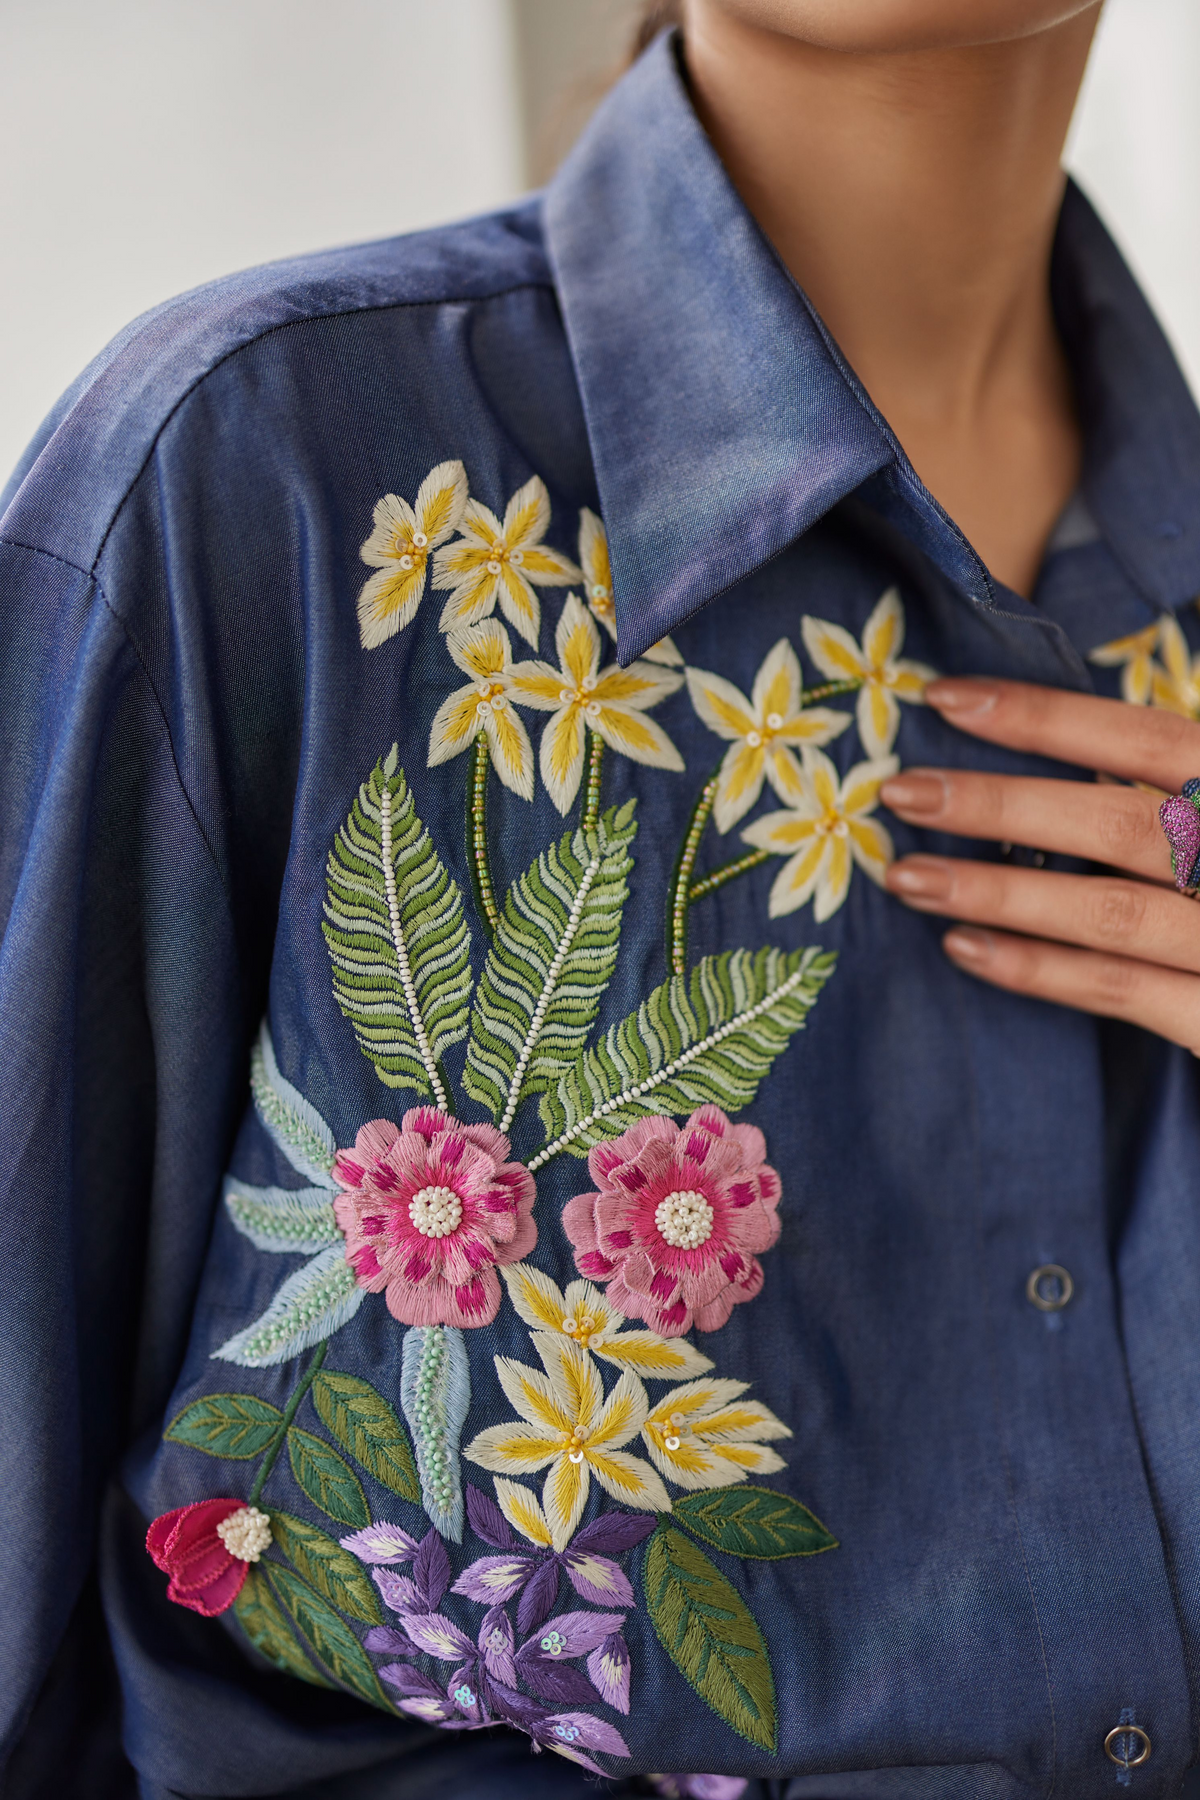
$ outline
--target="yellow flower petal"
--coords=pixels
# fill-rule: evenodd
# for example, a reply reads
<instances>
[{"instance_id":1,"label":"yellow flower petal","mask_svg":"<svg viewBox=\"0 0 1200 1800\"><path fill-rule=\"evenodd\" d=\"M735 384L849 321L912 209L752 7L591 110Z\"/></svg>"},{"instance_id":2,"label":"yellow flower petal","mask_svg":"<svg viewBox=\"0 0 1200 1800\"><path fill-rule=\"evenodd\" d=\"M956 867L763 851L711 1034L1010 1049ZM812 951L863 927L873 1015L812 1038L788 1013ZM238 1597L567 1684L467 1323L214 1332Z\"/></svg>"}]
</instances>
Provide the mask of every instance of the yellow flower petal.
<instances>
[{"instance_id":1,"label":"yellow flower petal","mask_svg":"<svg viewBox=\"0 0 1200 1800\"><path fill-rule=\"evenodd\" d=\"M856 707L857 720L860 738L869 758L882 758L890 752L898 730L900 721L899 704L894 694L880 682L871 679L860 689Z\"/></svg>"},{"instance_id":2,"label":"yellow flower petal","mask_svg":"<svg viewBox=\"0 0 1200 1800\"><path fill-rule=\"evenodd\" d=\"M460 528L463 538L479 547L483 547L486 555L491 555L494 545L504 536L503 527L496 514L479 501L472 499L466 504Z\"/></svg>"},{"instance_id":3,"label":"yellow flower petal","mask_svg":"<svg viewBox=\"0 0 1200 1800\"><path fill-rule=\"evenodd\" d=\"M482 566L456 587L445 602L439 621L439 629L445 633L479 622L493 611L498 593L500 577L489 573L486 566ZM434 586L445 585L434 579Z\"/></svg>"},{"instance_id":4,"label":"yellow flower petal","mask_svg":"<svg viewBox=\"0 0 1200 1800\"><path fill-rule=\"evenodd\" d=\"M826 840L829 847L816 884L813 913L816 922L822 923L841 907L847 895L852 863L847 837L831 836Z\"/></svg>"},{"instance_id":5,"label":"yellow flower petal","mask_svg":"<svg viewBox=\"0 0 1200 1800\"><path fill-rule=\"evenodd\" d=\"M688 689L694 709L706 725L717 735L726 739L743 738L757 726L751 704L734 684L715 674L690 667L685 671Z\"/></svg>"},{"instance_id":6,"label":"yellow flower petal","mask_svg":"<svg viewBox=\"0 0 1200 1800\"><path fill-rule=\"evenodd\" d=\"M786 802L793 805L799 802L804 794L804 784L800 765L792 752L782 742L774 741L768 748L765 773L774 791Z\"/></svg>"},{"instance_id":7,"label":"yellow flower petal","mask_svg":"<svg viewBox=\"0 0 1200 1800\"><path fill-rule=\"evenodd\" d=\"M898 698L910 704L924 704L925 689L929 682L937 678L936 671L926 665L905 660L889 665L886 675L886 684Z\"/></svg>"},{"instance_id":8,"label":"yellow flower petal","mask_svg":"<svg viewBox=\"0 0 1200 1800\"><path fill-rule=\"evenodd\" d=\"M566 586L581 581L582 571L571 559L547 546L540 544L524 551L521 568L531 581L540 586Z\"/></svg>"},{"instance_id":9,"label":"yellow flower petal","mask_svg":"<svg viewBox=\"0 0 1200 1800\"><path fill-rule=\"evenodd\" d=\"M670 636L666 636L654 645L642 652L643 660L668 666L682 668L684 659L674 644Z\"/></svg>"},{"instance_id":10,"label":"yellow flower petal","mask_svg":"<svg viewBox=\"0 0 1200 1800\"><path fill-rule=\"evenodd\" d=\"M779 854L787 854L805 846L813 839L819 820L795 808L763 815L742 832L742 840L752 846Z\"/></svg>"},{"instance_id":11,"label":"yellow flower petal","mask_svg":"<svg viewBox=\"0 0 1200 1800\"><path fill-rule=\"evenodd\" d=\"M585 680L594 676L599 666L601 646L596 624L577 596L573 593L567 596L557 623L555 635L556 650L563 673L563 685L573 690L581 689Z\"/></svg>"},{"instance_id":12,"label":"yellow flower petal","mask_svg":"<svg viewBox=\"0 0 1200 1800\"><path fill-rule=\"evenodd\" d=\"M871 879L882 885L887 867L894 859L894 847L889 833L881 823L873 819L853 818L848 820L849 841L854 860Z\"/></svg>"},{"instance_id":13,"label":"yellow flower petal","mask_svg":"<svg viewBox=\"0 0 1200 1800\"><path fill-rule=\"evenodd\" d=\"M613 750L645 765L678 772L684 769L683 759L667 735L657 723L642 713L616 706L601 704L598 717L587 721Z\"/></svg>"},{"instance_id":14,"label":"yellow flower petal","mask_svg":"<svg viewBox=\"0 0 1200 1800\"><path fill-rule=\"evenodd\" d=\"M807 847L796 854L784 865L771 888L768 909L770 918L782 917L798 909L810 899L821 876L832 840L827 836L817 838Z\"/></svg>"},{"instance_id":15,"label":"yellow flower petal","mask_svg":"<svg viewBox=\"0 0 1200 1800\"><path fill-rule=\"evenodd\" d=\"M580 1520L589 1490L589 1462L581 1452L576 1463L568 1454L562 1451L550 1470L543 1487L542 1502L555 1550L564 1550Z\"/></svg>"},{"instance_id":16,"label":"yellow flower petal","mask_svg":"<svg viewBox=\"0 0 1200 1800\"><path fill-rule=\"evenodd\" d=\"M587 1460L592 1473L609 1494L623 1504L642 1510L671 1512L671 1501L661 1479L649 1463L622 1450L589 1450Z\"/></svg>"},{"instance_id":17,"label":"yellow flower petal","mask_svg":"<svg viewBox=\"0 0 1200 1800\"><path fill-rule=\"evenodd\" d=\"M549 1436L519 1422L511 1422L485 1428L463 1449L463 1456L494 1473L536 1473L562 1453L562 1435Z\"/></svg>"},{"instance_id":18,"label":"yellow flower petal","mask_svg":"<svg viewBox=\"0 0 1200 1800\"><path fill-rule=\"evenodd\" d=\"M500 1266L499 1271L506 1284L511 1302L523 1321L535 1329L559 1331L568 1307L561 1291L550 1277L524 1263Z\"/></svg>"},{"instance_id":19,"label":"yellow flower petal","mask_svg":"<svg viewBox=\"0 0 1200 1800\"><path fill-rule=\"evenodd\" d=\"M704 1356L684 1338L663 1339L649 1330L618 1331L592 1347L593 1355L619 1368L629 1368L644 1378L663 1379L699 1374L712 1366L711 1360Z\"/></svg>"},{"instance_id":20,"label":"yellow flower petal","mask_svg":"<svg viewBox=\"0 0 1200 1800\"><path fill-rule=\"evenodd\" d=\"M832 680L864 678L868 672L866 662L854 639L842 626L805 615L801 624L802 636L810 657L820 671Z\"/></svg>"},{"instance_id":21,"label":"yellow flower petal","mask_svg":"<svg viewBox=\"0 0 1200 1800\"><path fill-rule=\"evenodd\" d=\"M663 1440L645 1431L643 1437L654 1465L674 1485L693 1491L727 1486L746 1478L733 1462L714 1453L713 1449L691 1435L679 1436L677 1449L669 1449Z\"/></svg>"},{"instance_id":22,"label":"yellow flower petal","mask_svg":"<svg viewBox=\"0 0 1200 1800\"><path fill-rule=\"evenodd\" d=\"M743 1399L708 1413L693 1426L693 1431L710 1443L718 1440L753 1442L792 1437L792 1431L760 1401Z\"/></svg>"},{"instance_id":23,"label":"yellow flower petal","mask_svg":"<svg viewBox=\"0 0 1200 1800\"><path fill-rule=\"evenodd\" d=\"M1152 687L1152 661L1148 655L1134 658L1128 661L1122 671L1121 684L1122 697L1129 704L1143 706L1149 703Z\"/></svg>"},{"instance_id":24,"label":"yellow flower petal","mask_svg":"<svg viewBox=\"0 0 1200 1800\"><path fill-rule=\"evenodd\" d=\"M549 498L544 482L536 474L512 496L507 505L502 530L503 538L510 549L522 549L542 538L549 525L551 513Z\"/></svg>"},{"instance_id":25,"label":"yellow flower petal","mask_svg":"<svg viewBox=\"0 0 1200 1800\"><path fill-rule=\"evenodd\" d=\"M481 572L491 558L490 546L461 537L455 542L437 550L434 557L434 569L433 586L438 590L454 589Z\"/></svg>"},{"instance_id":26,"label":"yellow flower petal","mask_svg":"<svg viewBox=\"0 0 1200 1800\"><path fill-rule=\"evenodd\" d=\"M447 650L455 664L475 682L490 682L507 671L511 663L511 645L507 633L497 620L491 619L470 627L459 627L447 634Z\"/></svg>"},{"instance_id":27,"label":"yellow flower petal","mask_svg":"<svg viewBox=\"0 0 1200 1800\"><path fill-rule=\"evenodd\" d=\"M820 707L813 707L786 719L777 735L784 743L801 745L808 742L818 745L827 744L850 727L851 713Z\"/></svg>"},{"instance_id":28,"label":"yellow flower petal","mask_svg":"<svg viewBox=\"0 0 1200 1800\"><path fill-rule=\"evenodd\" d=\"M417 493L414 509L417 527L427 536L429 549L440 544L456 530L462 518L468 498L468 488L465 470L460 460L442 462L429 472Z\"/></svg>"},{"instance_id":29,"label":"yellow flower petal","mask_svg":"<svg viewBox=\"0 0 1200 1800\"><path fill-rule=\"evenodd\" d=\"M508 1357L496 1356L494 1362L497 1376L506 1395L520 1416L531 1424L543 1426L554 1433L570 1432L577 1422L571 1408L565 1405L561 1393L557 1392L548 1376Z\"/></svg>"},{"instance_id":30,"label":"yellow flower petal","mask_svg":"<svg viewBox=\"0 0 1200 1800\"><path fill-rule=\"evenodd\" d=\"M539 762L543 783L560 813L565 816L573 803L578 791L584 765L585 733L582 711L578 706L568 705L552 716L544 727L540 743Z\"/></svg>"},{"instance_id":31,"label":"yellow flower petal","mask_svg":"<svg viewBox=\"0 0 1200 1800\"><path fill-rule=\"evenodd\" d=\"M433 767L442 764L468 747L478 734L482 722L478 714L479 696L474 687L470 686L458 690L443 701L432 722L428 755L428 766Z\"/></svg>"},{"instance_id":32,"label":"yellow flower petal","mask_svg":"<svg viewBox=\"0 0 1200 1800\"><path fill-rule=\"evenodd\" d=\"M637 710L649 709L678 690L683 683L683 676L675 671L638 660L625 669L614 663L610 664L598 675L592 697L598 701L625 706Z\"/></svg>"},{"instance_id":33,"label":"yellow flower petal","mask_svg":"<svg viewBox=\"0 0 1200 1800\"><path fill-rule=\"evenodd\" d=\"M587 597L591 602L593 586L601 586L610 596L612 588L611 564L605 527L600 519L592 510L584 506L580 513L579 544L579 557L587 590Z\"/></svg>"},{"instance_id":34,"label":"yellow flower petal","mask_svg":"<svg viewBox=\"0 0 1200 1800\"><path fill-rule=\"evenodd\" d=\"M871 811L878 803L879 791L883 782L896 774L899 768L899 759L893 755L856 764L848 772L841 786L837 801L838 810L847 817Z\"/></svg>"},{"instance_id":35,"label":"yellow flower petal","mask_svg":"<svg viewBox=\"0 0 1200 1800\"><path fill-rule=\"evenodd\" d=\"M546 662L532 660L513 665L509 673L509 694L518 704L542 711L557 711L565 704L562 698L564 679L561 671Z\"/></svg>"},{"instance_id":36,"label":"yellow flower petal","mask_svg":"<svg viewBox=\"0 0 1200 1800\"><path fill-rule=\"evenodd\" d=\"M408 571L397 569L394 563L380 570L365 583L358 598L357 609L361 645L366 649L378 647L406 626L415 614L426 585L426 566L422 563Z\"/></svg>"},{"instance_id":37,"label":"yellow flower petal","mask_svg":"<svg viewBox=\"0 0 1200 1800\"><path fill-rule=\"evenodd\" d=\"M1189 682L1192 674L1191 661L1186 639L1176 617L1167 613L1160 621L1160 644L1163 661L1172 680L1181 688Z\"/></svg>"},{"instance_id":38,"label":"yellow flower petal","mask_svg":"<svg viewBox=\"0 0 1200 1800\"><path fill-rule=\"evenodd\" d=\"M540 631L540 603L530 583L521 572L505 562L497 579L497 596L501 610L517 632L536 650Z\"/></svg>"},{"instance_id":39,"label":"yellow flower petal","mask_svg":"<svg viewBox=\"0 0 1200 1800\"><path fill-rule=\"evenodd\" d=\"M609 1395L589 1433L589 1450L598 1446L618 1447L624 1444L639 1431L649 1411L648 1399L645 1389L636 1375L626 1368Z\"/></svg>"},{"instance_id":40,"label":"yellow flower petal","mask_svg":"<svg viewBox=\"0 0 1200 1800\"><path fill-rule=\"evenodd\" d=\"M1149 658L1157 646L1161 620L1157 620L1134 633L1118 638L1096 648L1090 653L1088 659L1099 666L1115 666Z\"/></svg>"},{"instance_id":41,"label":"yellow flower petal","mask_svg":"<svg viewBox=\"0 0 1200 1800\"><path fill-rule=\"evenodd\" d=\"M822 816L828 817L837 810L840 797L840 784L835 764L817 748L806 745L802 752L804 774Z\"/></svg>"},{"instance_id":42,"label":"yellow flower petal","mask_svg":"<svg viewBox=\"0 0 1200 1800\"><path fill-rule=\"evenodd\" d=\"M538 1496L523 1485L497 1475L494 1484L497 1503L505 1517L518 1533L539 1546L550 1547L553 1538Z\"/></svg>"},{"instance_id":43,"label":"yellow flower petal","mask_svg":"<svg viewBox=\"0 0 1200 1800\"><path fill-rule=\"evenodd\" d=\"M483 722L491 752L492 762L501 781L521 798L531 802L534 795L534 768L532 746L524 724L515 710L501 695L492 701Z\"/></svg>"},{"instance_id":44,"label":"yellow flower petal","mask_svg":"<svg viewBox=\"0 0 1200 1800\"><path fill-rule=\"evenodd\" d=\"M880 670L899 655L903 645L905 630L904 614L898 589L893 586L883 594L868 618L863 630L862 647L865 662L872 670Z\"/></svg>"},{"instance_id":45,"label":"yellow flower petal","mask_svg":"<svg viewBox=\"0 0 1200 1800\"><path fill-rule=\"evenodd\" d=\"M752 706L760 729L772 714L782 720L792 717L799 709L802 684L799 662L788 640L783 637L772 647L758 670L752 689Z\"/></svg>"},{"instance_id":46,"label":"yellow flower petal","mask_svg":"<svg viewBox=\"0 0 1200 1800\"><path fill-rule=\"evenodd\" d=\"M761 792L766 764L766 752L762 744L752 747L740 739L731 744L722 762L713 807L713 817L719 831L725 834L757 801Z\"/></svg>"},{"instance_id":47,"label":"yellow flower petal","mask_svg":"<svg viewBox=\"0 0 1200 1800\"><path fill-rule=\"evenodd\" d=\"M534 1333L534 1347L545 1368L551 1391L563 1418L569 1421L567 1429L576 1429L589 1434L599 1429L599 1420L602 1416L603 1389L594 1363L582 1346L561 1332L553 1333Z\"/></svg>"},{"instance_id":48,"label":"yellow flower petal","mask_svg":"<svg viewBox=\"0 0 1200 1800\"><path fill-rule=\"evenodd\" d=\"M376 503L373 513L373 530L360 549L362 560L370 566L378 568L392 567L401 555L413 553L412 537L418 527L413 509L401 497L389 494L381 497Z\"/></svg>"},{"instance_id":49,"label":"yellow flower petal","mask_svg":"<svg viewBox=\"0 0 1200 1800\"><path fill-rule=\"evenodd\" d=\"M734 1478L740 1480L750 1473L765 1474L776 1473L786 1468L786 1463L778 1453L766 1446L754 1443L716 1443L710 1446L714 1458L734 1468L737 1472Z\"/></svg>"}]
</instances>

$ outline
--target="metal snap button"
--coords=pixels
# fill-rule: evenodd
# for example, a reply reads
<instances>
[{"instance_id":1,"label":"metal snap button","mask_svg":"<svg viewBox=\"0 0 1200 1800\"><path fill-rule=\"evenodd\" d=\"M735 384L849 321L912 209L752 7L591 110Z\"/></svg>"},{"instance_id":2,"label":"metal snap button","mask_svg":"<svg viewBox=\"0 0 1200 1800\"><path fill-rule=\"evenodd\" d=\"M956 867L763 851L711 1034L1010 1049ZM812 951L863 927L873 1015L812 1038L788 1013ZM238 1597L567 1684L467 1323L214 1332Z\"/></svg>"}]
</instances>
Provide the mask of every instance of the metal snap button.
<instances>
[{"instance_id":1,"label":"metal snap button","mask_svg":"<svg viewBox=\"0 0 1200 1800\"><path fill-rule=\"evenodd\" d=\"M1104 1741L1104 1750L1110 1761L1127 1770L1143 1765L1150 1758L1152 1747L1150 1737L1142 1728L1131 1724L1123 1724L1111 1729Z\"/></svg>"},{"instance_id":2,"label":"metal snap button","mask_svg":"<svg viewBox=\"0 0 1200 1800\"><path fill-rule=\"evenodd\" d=\"M1073 1278L1065 1268L1056 1264L1047 1264L1036 1267L1028 1277L1025 1290L1027 1299L1034 1307L1043 1312L1056 1312L1066 1307L1072 1298L1074 1290Z\"/></svg>"}]
</instances>

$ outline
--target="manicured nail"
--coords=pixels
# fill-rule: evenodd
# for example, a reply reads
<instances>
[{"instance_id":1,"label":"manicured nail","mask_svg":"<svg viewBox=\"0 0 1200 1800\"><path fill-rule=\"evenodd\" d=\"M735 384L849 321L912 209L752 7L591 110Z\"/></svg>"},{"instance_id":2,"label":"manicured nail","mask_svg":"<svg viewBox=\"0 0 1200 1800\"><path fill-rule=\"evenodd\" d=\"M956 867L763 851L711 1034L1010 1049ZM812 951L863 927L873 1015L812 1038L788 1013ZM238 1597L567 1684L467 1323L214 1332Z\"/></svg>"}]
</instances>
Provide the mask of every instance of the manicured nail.
<instances>
[{"instance_id":1,"label":"manicured nail","mask_svg":"<svg viewBox=\"0 0 1200 1800\"><path fill-rule=\"evenodd\" d=\"M881 788L881 798L886 806L898 812L928 816L940 814L944 809L947 796L947 782L940 773L915 770L907 770L902 774L886 781Z\"/></svg>"},{"instance_id":2,"label":"manicured nail","mask_svg":"<svg viewBox=\"0 0 1200 1800\"><path fill-rule=\"evenodd\" d=\"M980 714L991 710L998 700L1000 691L997 684L979 679L964 680L940 679L927 685L924 698L937 709L949 712Z\"/></svg>"},{"instance_id":3,"label":"manicured nail","mask_svg":"<svg viewBox=\"0 0 1200 1800\"><path fill-rule=\"evenodd\" d=\"M976 928L957 926L946 934L943 940L943 946L950 958L979 967L992 959L996 943L990 932Z\"/></svg>"},{"instance_id":4,"label":"manicured nail","mask_svg":"<svg viewBox=\"0 0 1200 1800\"><path fill-rule=\"evenodd\" d=\"M887 873L887 886L907 898L930 900L946 899L951 891L953 876L952 865L948 860L933 857L915 856L891 866Z\"/></svg>"}]
</instances>

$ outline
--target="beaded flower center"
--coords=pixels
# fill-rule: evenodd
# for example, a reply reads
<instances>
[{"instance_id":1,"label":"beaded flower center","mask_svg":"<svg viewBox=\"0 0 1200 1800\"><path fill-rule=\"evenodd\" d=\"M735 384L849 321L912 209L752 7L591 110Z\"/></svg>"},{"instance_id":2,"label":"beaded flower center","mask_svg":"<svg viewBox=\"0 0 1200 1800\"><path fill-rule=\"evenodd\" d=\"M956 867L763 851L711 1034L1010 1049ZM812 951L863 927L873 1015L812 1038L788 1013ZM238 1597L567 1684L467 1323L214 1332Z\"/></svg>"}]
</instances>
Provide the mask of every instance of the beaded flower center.
<instances>
[{"instance_id":1,"label":"beaded flower center","mask_svg":"<svg viewBox=\"0 0 1200 1800\"><path fill-rule=\"evenodd\" d=\"M577 1465L584 1462L586 1438L582 1431L577 1427L569 1434L563 1432L563 1441L570 1462Z\"/></svg>"},{"instance_id":2,"label":"beaded flower center","mask_svg":"<svg viewBox=\"0 0 1200 1800\"><path fill-rule=\"evenodd\" d=\"M702 1193L694 1190L679 1190L669 1194L659 1203L655 1213L655 1223L661 1237L674 1248L696 1249L705 1243L712 1234L714 1219L713 1209Z\"/></svg>"},{"instance_id":3,"label":"beaded flower center","mask_svg":"<svg viewBox=\"0 0 1200 1800\"><path fill-rule=\"evenodd\" d=\"M428 549L428 538L426 533L419 531L411 534L399 533L395 536L394 545L400 567L407 571L422 567L427 559Z\"/></svg>"},{"instance_id":4,"label":"beaded flower center","mask_svg":"<svg viewBox=\"0 0 1200 1800\"><path fill-rule=\"evenodd\" d=\"M452 1189L441 1185L424 1187L409 1202L409 1217L416 1230L426 1237L439 1238L451 1235L460 1225L463 1210L461 1199Z\"/></svg>"},{"instance_id":5,"label":"beaded flower center","mask_svg":"<svg viewBox=\"0 0 1200 1800\"><path fill-rule=\"evenodd\" d=\"M491 548L491 555L486 565L487 572L493 576L499 575L505 562L517 569L523 564L524 558L523 551L516 549L510 550L503 539L493 541Z\"/></svg>"},{"instance_id":6,"label":"beaded flower center","mask_svg":"<svg viewBox=\"0 0 1200 1800\"><path fill-rule=\"evenodd\" d=\"M586 1348L594 1341L598 1343L603 1340L603 1319L598 1320L588 1311L577 1316L569 1315L562 1319L561 1326L563 1333L573 1338Z\"/></svg>"},{"instance_id":7,"label":"beaded flower center","mask_svg":"<svg viewBox=\"0 0 1200 1800\"><path fill-rule=\"evenodd\" d=\"M217 1525L216 1532L231 1556L246 1562L257 1562L273 1540L268 1514L253 1506L246 1506L235 1511Z\"/></svg>"},{"instance_id":8,"label":"beaded flower center","mask_svg":"<svg viewBox=\"0 0 1200 1800\"><path fill-rule=\"evenodd\" d=\"M477 711L485 715L493 711L501 711L506 707L505 690L505 683L494 681L481 681L476 685L477 703Z\"/></svg>"}]
</instances>

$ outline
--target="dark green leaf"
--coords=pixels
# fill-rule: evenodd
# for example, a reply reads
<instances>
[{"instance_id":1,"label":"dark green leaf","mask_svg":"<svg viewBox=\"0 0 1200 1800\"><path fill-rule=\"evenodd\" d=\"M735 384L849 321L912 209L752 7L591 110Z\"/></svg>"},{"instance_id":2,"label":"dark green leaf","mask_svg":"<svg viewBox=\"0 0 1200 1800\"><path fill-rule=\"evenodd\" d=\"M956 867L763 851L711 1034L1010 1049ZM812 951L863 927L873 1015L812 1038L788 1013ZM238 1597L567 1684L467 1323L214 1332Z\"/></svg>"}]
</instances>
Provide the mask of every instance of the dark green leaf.
<instances>
[{"instance_id":1,"label":"dark green leaf","mask_svg":"<svg viewBox=\"0 0 1200 1800\"><path fill-rule=\"evenodd\" d=\"M290 1514L272 1508L270 1522L274 1541L306 1580L338 1610L369 1624L381 1624L383 1619L374 1585L360 1562L320 1529Z\"/></svg>"},{"instance_id":2,"label":"dark green leaf","mask_svg":"<svg viewBox=\"0 0 1200 1800\"><path fill-rule=\"evenodd\" d=\"M644 1569L644 1588L649 1613L657 1635L676 1666L710 1708L744 1738L774 1754L776 1746L775 1699L770 1663L761 1631L737 1591L692 1541L663 1523L651 1537Z\"/></svg>"},{"instance_id":3,"label":"dark green leaf","mask_svg":"<svg viewBox=\"0 0 1200 1800\"><path fill-rule=\"evenodd\" d=\"M344 1373L322 1370L313 1384L312 1393L315 1409L332 1436L379 1482L406 1500L420 1502L420 1490L413 1456L406 1433L392 1406L366 1381Z\"/></svg>"},{"instance_id":4,"label":"dark green leaf","mask_svg":"<svg viewBox=\"0 0 1200 1800\"><path fill-rule=\"evenodd\" d=\"M717 1548L737 1557L772 1560L814 1554L837 1547L837 1540L809 1510L790 1496L752 1485L737 1485L713 1491L693 1493L675 1502L672 1515L693 1532Z\"/></svg>"},{"instance_id":5,"label":"dark green leaf","mask_svg":"<svg viewBox=\"0 0 1200 1800\"><path fill-rule=\"evenodd\" d=\"M368 1656L347 1623L311 1588L289 1569L273 1563L266 1565L271 1586L305 1642L336 1679L373 1705L392 1711L383 1694Z\"/></svg>"},{"instance_id":6,"label":"dark green leaf","mask_svg":"<svg viewBox=\"0 0 1200 1800\"><path fill-rule=\"evenodd\" d=\"M289 1457L293 1473L300 1487L318 1507L337 1522L354 1527L363 1527L370 1523L370 1516L361 1484L346 1462L323 1440L293 1425L287 1435Z\"/></svg>"},{"instance_id":7,"label":"dark green leaf","mask_svg":"<svg viewBox=\"0 0 1200 1800\"><path fill-rule=\"evenodd\" d=\"M259 1456L268 1448L283 1418L280 1409L250 1394L213 1393L192 1402L171 1421L164 1435L169 1440L184 1444L221 1459L247 1460Z\"/></svg>"},{"instance_id":8,"label":"dark green leaf","mask_svg":"<svg viewBox=\"0 0 1200 1800\"><path fill-rule=\"evenodd\" d=\"M240 1626L255 1649L284 1672L316 1685L331 1686L328 1680L308 1659L301 1650L261 1569L251 1565L233 1609Z\"/></svg>"}]
</instances>

